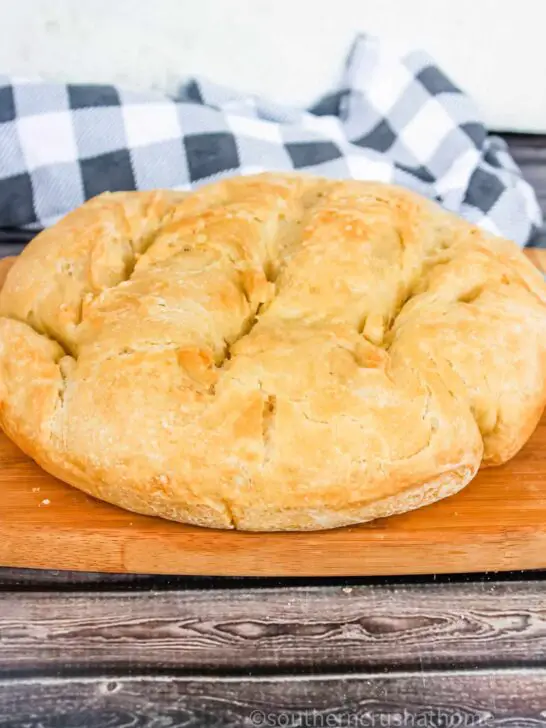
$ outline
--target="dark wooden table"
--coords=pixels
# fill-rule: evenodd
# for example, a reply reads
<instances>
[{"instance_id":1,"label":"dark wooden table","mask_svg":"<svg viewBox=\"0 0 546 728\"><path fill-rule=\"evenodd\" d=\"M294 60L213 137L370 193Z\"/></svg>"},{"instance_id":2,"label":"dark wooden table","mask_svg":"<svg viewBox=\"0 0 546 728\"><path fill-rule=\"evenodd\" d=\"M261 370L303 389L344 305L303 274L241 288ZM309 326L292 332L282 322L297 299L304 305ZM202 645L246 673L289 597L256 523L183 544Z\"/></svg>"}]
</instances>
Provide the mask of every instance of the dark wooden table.
<instances>
[{"instance_id":1,"label":"dark wooden table","mask_svg":"<svg viewBox=\"0 0 546 728\"><path fill-rule=\"evenodd\" d=\"M0 569L0 727L80 728L250 726L361 728L365 726L546 726L546 572L393 579L279 580L190 578L87 574ZM546 211L546 137L507 136L515 156L534 186ZM13 248L5 234L0 243L0 255ZM546 234L535 243L546 248Z\"/></svg>"}]
</instances>

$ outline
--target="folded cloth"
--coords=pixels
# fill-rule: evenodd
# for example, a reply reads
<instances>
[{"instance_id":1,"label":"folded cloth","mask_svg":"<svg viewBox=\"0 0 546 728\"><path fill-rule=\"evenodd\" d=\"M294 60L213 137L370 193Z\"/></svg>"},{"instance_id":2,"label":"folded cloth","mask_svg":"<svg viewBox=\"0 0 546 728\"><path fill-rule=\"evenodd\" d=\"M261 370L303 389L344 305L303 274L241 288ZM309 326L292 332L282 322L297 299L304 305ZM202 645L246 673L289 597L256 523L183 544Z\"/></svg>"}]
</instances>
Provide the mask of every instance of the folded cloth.
<instances>
[{"instance_id":1,"label":"folded cloth","mask_svg":"<svg viewBox=\"0 0 546 728\"><path fill-rule=\"evenodd\" d=\"M336 87L306 110L279 106L254 96L244 96L201 79L186 79L175 96L127 90L116 86L53 83L40 80L0 76L0 228L39 229L49 225L86 200L105 191L162 188L190 189L219 177L270 170L300 170L330 177L391 182L409 187L492 232L526 244L541 224L541 214L534 192L522 176L502 139L489 136L472 101L422 52L413 52L401 58L389 53L376 38L360 35L355 41Z\"/></svg>"}]
</instances>

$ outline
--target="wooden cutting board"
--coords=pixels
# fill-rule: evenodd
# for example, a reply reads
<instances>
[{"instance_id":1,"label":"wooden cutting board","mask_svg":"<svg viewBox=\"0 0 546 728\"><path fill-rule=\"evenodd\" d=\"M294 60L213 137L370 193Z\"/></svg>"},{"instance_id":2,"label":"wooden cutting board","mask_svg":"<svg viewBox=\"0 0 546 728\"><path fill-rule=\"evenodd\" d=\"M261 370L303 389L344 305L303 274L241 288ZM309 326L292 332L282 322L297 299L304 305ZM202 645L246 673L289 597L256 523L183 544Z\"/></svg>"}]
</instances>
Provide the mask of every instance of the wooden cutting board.
<instances>
[{"instance_id":1,"label":"wooden cutting board","mask_svg":"<svg viewBox=\"0 0 546 728\"><path fill-rule=\"evenodd\" d=\"M93 499L47 475L4 436L0 434L0 566L118 572L238 576L353 576L442 573L546 568L546 416L520 454L505 466L484 470L468 487L457 495L420 510L359 526L315 533L257 534L208 530L132 514ZM534 262L545 268L546 251L531 251ZM5 264L0 260L0 285Z\"/></svg>"}]
</instances>

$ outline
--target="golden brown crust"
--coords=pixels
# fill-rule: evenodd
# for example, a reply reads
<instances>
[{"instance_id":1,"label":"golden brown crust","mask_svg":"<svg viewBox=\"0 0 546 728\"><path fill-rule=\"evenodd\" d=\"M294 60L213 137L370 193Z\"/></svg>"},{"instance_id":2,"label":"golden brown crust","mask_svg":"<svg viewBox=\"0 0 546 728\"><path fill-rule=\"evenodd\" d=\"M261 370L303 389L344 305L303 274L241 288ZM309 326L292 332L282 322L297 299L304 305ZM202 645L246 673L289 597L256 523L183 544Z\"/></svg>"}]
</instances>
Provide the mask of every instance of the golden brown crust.
<instances>
[{"instance_id":1,"label":"golden brown crust","mask_svg":"<svg viewBox=\"0 0 546 728\"><path fill-rule=\"evenodd\" d=\"M356 523L425 505L464 487L481 465L504 462L519 450L536 426L546 400L546 287L540 275L513 243L491 237L408 191L378 183L334 182L306 176L272 174L221 181L189 196L168 191L101 194L29 243L9 273L0 296L0 423L9 436L46 470L93 495L135 511L211 527L262 530L320 529Z\"/></svg>"}]
</instances>

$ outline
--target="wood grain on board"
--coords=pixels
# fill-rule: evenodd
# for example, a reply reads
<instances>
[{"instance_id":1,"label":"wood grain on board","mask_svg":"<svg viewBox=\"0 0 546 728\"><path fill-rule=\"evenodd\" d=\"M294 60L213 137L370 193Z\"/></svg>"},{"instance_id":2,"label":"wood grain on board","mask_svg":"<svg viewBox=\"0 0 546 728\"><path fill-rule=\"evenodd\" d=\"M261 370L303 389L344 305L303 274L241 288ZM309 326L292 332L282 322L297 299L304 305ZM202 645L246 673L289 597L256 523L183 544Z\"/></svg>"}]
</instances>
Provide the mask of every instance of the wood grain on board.
<instances>
[{"instance_id":1,"label":"wood grain on board","mask_svg":"<svg viewBox=\"0 0 546 728\"><path fill-rule=\"evenodd\" d=\"M373 674L349 674L325 677L218 678L165 676L123 677L26 679L0 681L0 725L30 728L58 728L64 726L127 728L138 726L183 726L187 728L217 728L331 726L366 728L373 726L431 727L474 726L493 728L546 728L546 670L533 671L512 669L493 673L477 671ZM19 720L12 723L14 714Z\"/></svg>"},{"instance_id":2,"label":"wood grain on board","mask_svg":"<svg viewBox=\"0 0 546 728\"><path fill-rule=\"evenodd\" d=\"M472 668L544 667L546 652L546 582L519 582L495 584L422 584L340 587L308 587L228 590L89 592L0 592L0 677L15 673L54 675L80 671L82 664L92 674L123 674L128 668L134 672L174 671L185 674L236 671L298 673L328 665L329 671L426 670L451 667Z\"/></svg>"}]
</instances>

